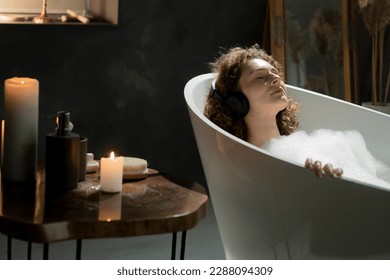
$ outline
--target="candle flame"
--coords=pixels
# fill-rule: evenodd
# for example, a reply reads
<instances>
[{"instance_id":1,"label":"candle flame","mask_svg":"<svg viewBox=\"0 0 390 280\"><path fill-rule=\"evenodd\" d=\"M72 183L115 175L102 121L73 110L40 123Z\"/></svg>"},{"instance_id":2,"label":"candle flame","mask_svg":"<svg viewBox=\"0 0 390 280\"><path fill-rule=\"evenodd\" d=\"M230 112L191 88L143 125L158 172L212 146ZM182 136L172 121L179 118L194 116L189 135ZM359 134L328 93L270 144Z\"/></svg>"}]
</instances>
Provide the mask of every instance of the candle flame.
<instances>
[{"instance_id":1,"label":"candle flame","mask_svg":"<svg viewBox=\"0 0 390 280\"><path fill-rule=\"evenodd\" d=\"M115 155L113 151L112 151L110 155L111 160L112 159L115 159Z\"/></svg>"}]
</instances>

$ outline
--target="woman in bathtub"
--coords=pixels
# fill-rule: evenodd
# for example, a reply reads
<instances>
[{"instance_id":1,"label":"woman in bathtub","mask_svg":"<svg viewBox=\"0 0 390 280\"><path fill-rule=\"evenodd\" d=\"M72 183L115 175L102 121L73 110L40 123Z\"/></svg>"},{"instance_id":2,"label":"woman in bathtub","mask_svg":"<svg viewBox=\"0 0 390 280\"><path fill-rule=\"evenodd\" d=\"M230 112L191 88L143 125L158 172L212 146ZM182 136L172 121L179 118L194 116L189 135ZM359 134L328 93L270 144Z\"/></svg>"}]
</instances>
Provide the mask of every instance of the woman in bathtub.
<instances>
[{"instance_id":1,"label":"woman in bathtub","mask_svg":"<svg viewBox=\"0 0 390 280\"><path fill-rule=\"evenodd\" d=\"M210 90L205 110L205 115L218 126L238 137L258 147L263 147L268 144L270 140L279 138L284 135L290 135L299 128L299 121L297 116L299 105L287 96L281 66L276 61L257 45L247 48L236 47L223 54L211 64L212 71L218 74ZM314 171L319 178L326 174L333 176L341 176L344 171L340 168L334 168L328 163L323 166L320 160L314 162L308 157L305 162L305 167Z\"/></svg>"}]
</instances>

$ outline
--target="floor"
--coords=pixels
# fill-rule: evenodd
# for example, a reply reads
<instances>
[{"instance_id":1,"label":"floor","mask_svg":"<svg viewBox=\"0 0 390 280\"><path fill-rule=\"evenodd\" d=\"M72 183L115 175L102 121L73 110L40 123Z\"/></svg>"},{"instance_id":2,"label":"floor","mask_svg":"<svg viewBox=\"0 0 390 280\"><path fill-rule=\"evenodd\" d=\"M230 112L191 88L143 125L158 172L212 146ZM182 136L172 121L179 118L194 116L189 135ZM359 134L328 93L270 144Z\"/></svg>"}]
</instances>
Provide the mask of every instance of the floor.
<instances>
[{"instance_id":1,"label":"floor","mask_svg":"<svg viewBox=\"0 0 390 280\"><path fill-rule=\"evenodd\" d=\"M159 260L170 259L171 255L171 248L172 234L162 234L160 235L154 235L138 237L83 240L82 247L82 259L91 260L128 260L132 259L143 260ZM211 204L209 204L208 211L208 215L194 228L187 232L187 241L186 246L185 259L196 260L202 260L206 259L213 260L218 260L225 259L225 255L223 249L213 210ZM49 259L60 260L70 260L75 259L76 241L66 241L50 244L49 253ZM25 260L27 255L27 242L14 239L12 241L12 259L19 259ZM0 233L0 260L7 260L7 237ZM42 259L43 253L43 246L40 244L32 244L32 259ZM182 234L178 234L178 240L179 242ZM177 252L177 259L180 253Z\"/></svg>"}]
</instances>

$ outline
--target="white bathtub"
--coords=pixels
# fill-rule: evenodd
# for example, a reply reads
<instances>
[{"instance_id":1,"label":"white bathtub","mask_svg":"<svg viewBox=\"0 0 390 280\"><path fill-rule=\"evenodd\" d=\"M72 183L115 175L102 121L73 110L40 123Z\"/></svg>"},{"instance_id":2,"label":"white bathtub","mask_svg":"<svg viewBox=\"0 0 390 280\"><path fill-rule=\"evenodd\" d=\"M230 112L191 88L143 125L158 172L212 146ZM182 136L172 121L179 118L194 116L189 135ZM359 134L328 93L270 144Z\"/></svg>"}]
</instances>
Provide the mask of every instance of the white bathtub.
<instances>
[{"instance_id":1,"label":"white bathtub","mask_svg":"<svg viewBox=\"0 0 390 280\"><path fill-rule=\"evenodd\" d=\"M204 74L191 79L185 86L184 93L203 166L221 237L227 259L390 259L390 191L385 189L340 178L327 177L323 179L316 178L312 172L299 165L271 156L267 152L235 137L216 126L202 114L213 74ZM330 97L288 85L288 93L301 104L300 118L302 129L308 132L315 128L327 128L339 130L356 129L365 137L368 148L376 158L390 165L390 116Z\"/></svg>"}]
</instances>

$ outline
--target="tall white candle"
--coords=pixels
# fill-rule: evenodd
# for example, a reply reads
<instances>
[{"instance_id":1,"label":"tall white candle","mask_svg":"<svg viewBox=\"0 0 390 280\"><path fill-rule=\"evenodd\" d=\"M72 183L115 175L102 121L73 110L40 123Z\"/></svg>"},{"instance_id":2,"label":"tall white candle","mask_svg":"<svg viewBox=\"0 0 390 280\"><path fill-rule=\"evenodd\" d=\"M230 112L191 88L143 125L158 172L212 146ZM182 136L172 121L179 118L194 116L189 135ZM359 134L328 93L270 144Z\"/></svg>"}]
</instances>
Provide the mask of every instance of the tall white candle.
<instances>
[{"instance_id":1,"label":"tall white candle","mask_svg":"<svg viewBox=\"0 0 390 280\"><path fill-rule=\"evenodd\" d=\"M14 78L5 80L5 91L4 102L5 120L4 143L4 153L3 162L4 178L13 181L30 181L35 180L36 173L37 157L38 129L39 101L39 84L38 80L29 78Z\"/></svg>"},{"instance_id":2,"label":"tall white candle","mask_svg":"<svg viewBox=\"0 0 390 280\"><path fill-rule=\"evenodd\" d=\"M107 192L111 192L113 193L122 191L123 169L123 157L116 157L113 151L109 158L101 158L101 167L100 182L102 191Z\"/></svg>"}]
</instances>

